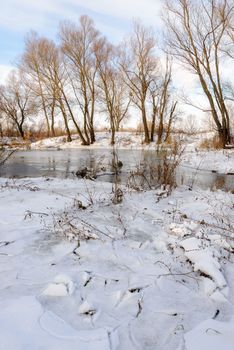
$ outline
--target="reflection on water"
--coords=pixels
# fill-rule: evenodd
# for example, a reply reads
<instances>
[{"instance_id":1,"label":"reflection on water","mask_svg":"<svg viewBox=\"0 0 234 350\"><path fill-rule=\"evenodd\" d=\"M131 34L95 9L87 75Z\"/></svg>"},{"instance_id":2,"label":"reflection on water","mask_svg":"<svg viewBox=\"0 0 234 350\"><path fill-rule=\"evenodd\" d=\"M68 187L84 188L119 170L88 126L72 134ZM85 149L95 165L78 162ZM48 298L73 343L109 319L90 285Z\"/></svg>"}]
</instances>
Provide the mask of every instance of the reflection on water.
<instances>
[{"instance_id":1,"label":"reflection on water","mask_svg":"<svg viewBox=\"0 0 234 350\"><path fill-rule=\"evenodd\" d=\"M102 149L74 149L70 150L44 150L20 151L15 153L4 166L0 167L0 177L15 177L19 178L26 177L38 177L43 176L47 177L74 178L76 171L86 167L95 169L98 174L100 168L106 168L105 175L98 176L97 181L113 181L112 168L112 161L113 155L112 150ZM194 169L187 167L180 166L177 170L176 175L176 182L178 185L182 184L190 186L198 186L204 189L212 188L215 189L221 188L227 190L233 190L234 186L234 176L214 173L207 171ZM150 181L154 178L152 171L160 161L155 151L137 150L118 150L118 159L122 161L123 165L119 179L120 182L126 183L130 173L138 169L146 174Z\"/></svg>"}]
</instances>

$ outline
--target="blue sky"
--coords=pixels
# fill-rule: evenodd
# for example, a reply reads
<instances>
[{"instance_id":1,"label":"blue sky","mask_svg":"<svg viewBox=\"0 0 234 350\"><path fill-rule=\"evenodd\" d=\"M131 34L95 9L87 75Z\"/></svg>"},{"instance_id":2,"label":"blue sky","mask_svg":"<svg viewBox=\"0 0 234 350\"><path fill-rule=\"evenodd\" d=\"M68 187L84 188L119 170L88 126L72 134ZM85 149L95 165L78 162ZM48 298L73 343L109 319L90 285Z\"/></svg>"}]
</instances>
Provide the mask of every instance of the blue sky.
<instances>
[{"instance_id":1,"label":"blue sky","mask_svg":"<svg viewBox=\"0 0 234 350\"><path fill-rule=\"evenodd\" d=\"M159 16L161 8L161 0L117 0L113 1L109 0L5 0L1 6L0 19L0 66L11 66L23 50L25 34L32 29L51 38L56 38L56 34L59 22L65 20L77 21L80 15L86 14L92 17L95 21L98 28L107 36L115 42L119 41L130 29L132 20L135 16L141 18L144 23L156 27L158 26L160 21Z\"/></svg>"}]
</instances>

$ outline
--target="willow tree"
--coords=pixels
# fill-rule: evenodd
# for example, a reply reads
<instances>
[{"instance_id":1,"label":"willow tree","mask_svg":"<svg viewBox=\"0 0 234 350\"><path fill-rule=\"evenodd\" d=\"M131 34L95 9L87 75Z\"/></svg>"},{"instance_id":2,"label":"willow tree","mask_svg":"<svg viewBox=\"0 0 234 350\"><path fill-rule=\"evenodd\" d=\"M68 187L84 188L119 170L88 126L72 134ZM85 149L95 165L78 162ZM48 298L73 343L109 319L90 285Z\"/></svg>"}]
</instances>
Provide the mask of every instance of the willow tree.
<instances>
[{"instance_id":1,"label":"willow tree","mask_svg":"<svg viewBox=\"0 0 234 350\"><path fill-rule=\"evenodd\" d=\"M206 97L209 107L204 109L209 111L215 123L219 137L223 147L230 142L230 118L225 97L224 83L222 73L222 63L227 36L230 32L230 23L233 16L233 2L228 0L167 0L164 11L164 18L166 25L166 31L165 38L167 51L189 70L198 77L201 89Z\"/></svg>"},{"instance_id":2,"label":"willow tree","mask_svg":"<svg viewBox=\"0 0 234 350\"><path fill-rule=\"evenodd\" d=\"M71 132L69 126L69 114L67 110L64 95L67 100L64 90L65 88L66 77L60 53L54 42L44 37L39 36L34 32L28 35L26 41L25 49L20 62L20 66L30 78L30 84L35 93L39 97L46 122L48 134L52 131L54 136L55 112L56 107L60 111L63 119L67 135L67 140L71 142ZM50 122L50 117L51 119L51 125Z\"/></svg>"},{"instance_id":3,"label":"willow tree","mask_svg":"<svg viewBox=\"0 0 234 350\"><path fill-rule=\"evenodd\" d=\"M139 21L135 21L133 24L133 30L126 44L121 65L124 76L124 79L129 89L133 103L141 113L142 122L144 131L144 143L150 143L149 118L147 114L147 102L150 91L150 87L157 74L158 59L155 53L156 47L156 40L152 28L146 27Z\"/></svg>"},{"instance_id":4,"label":"willow tree","mask_svg":"<svg viewBox=\"0 0 234 350\"><path fill-rule=\"evenodd\" d=\"M42 65L42 61L41 56L43 52L42 45L44 48L43 41L39 37L36 32L30 32L27 36L25 40L25 46L24 51L19 63L19 68L25 72L30 78L29 82L34 93L35 98L38 100L45 119L47 131L47 136L55 136L55 131L54 127L55 123L55 112L56 108L55 91L51 92L52 84L48 90L48 86L45 83L46 81L43 74L44 67Z\"/></svg>"},{"instance_id":5,"label":"willow tree","mask_svg":"<svg viewBox=\"0 0 234 350\"><path fill-rule=\"evenodd\" d=\"M97 41L100 35L99 31L95 27L93 20L87 16L81 16L78 23L66 22L61 25L59 33L61 44L61 48L66 60L67 71L70 79L70 85L76 98L77 105L78 105L83 117L83 128L87 144L95 142L94 122L95 106L97 98L96 87L97 65L94 49Z\"/></svg>"},{"instance_id":6,"label":"willow tree","mask_svg":"<svg viewBox=\"0 0 234 350\"><path fill-rule=\"evenodd\" d=\"M176 111L177 107L177 102L174 98L173 94L172 77L172 65L171 60L167 56L165 64L165 68L161 63L158 75L152 81L150 85L150 101L152 113L151 128L151 141L154 141L154 136L156 132L157 135L157 144L168 141L171 131L173 123L177 115Z\"/></svg>"},{"instance_id":7,"label":"willow tree","mask_svg":"<svg viewBox=\"0 0 234 350\"><path fill-rule=\"evenodd\" d=\"M83 145L89 145L90 143L82 129L80 123L80 121L77 115L77 110L74 101L74 96L71 92L71 88L69 74L65 63L63 54L60 49L53 41L43 37L39 37L36 42L38 53L38 65L42 81L46 87L48 96L54 97L56 101L56 105L59 108L64 121L68 139L68 141L71 141L71 134L69 124L69 119L72 122L80 138Z\"/></svg>"},{"instance_id":8,"label":"willow tree","mask_svg":"<svg viewBox=\"0 0 234 350\"><path fill-rule=\"evenodd\" d=\"M120 123L127 117L128 110L130 103L130 99L127 86L124 81L122 71L120 65L119 66L120 53L119 49L108 42L105 38L101 38L96 45L95 52L98 70L98 79L97 83L100 91L99 99L103 107L103 111L107 113L107 118L109 122L111 133L111 144L113 145L115 142L115 135L116 131L119 131Z\"/></svg>"}]
</instances>

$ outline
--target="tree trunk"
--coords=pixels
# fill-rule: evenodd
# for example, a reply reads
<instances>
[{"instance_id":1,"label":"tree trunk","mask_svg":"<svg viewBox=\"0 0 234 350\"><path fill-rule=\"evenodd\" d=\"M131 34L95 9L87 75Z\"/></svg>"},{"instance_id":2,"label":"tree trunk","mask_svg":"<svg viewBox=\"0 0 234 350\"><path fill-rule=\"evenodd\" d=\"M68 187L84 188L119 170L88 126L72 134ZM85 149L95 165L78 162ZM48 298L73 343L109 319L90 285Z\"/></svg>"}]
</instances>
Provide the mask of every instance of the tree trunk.
<instances>
[{"instance_id":1,"label":"tree trunk","mask_svg":"<svg viewBox=\"0 0 234 350\"><path fill-rule=\"evenodd\" d=\"M23 128L24 127L20 124L17 124L17 126L19 133L23 140L25 139L25 134Z\"/></svg>"},{"instance_id":2,"label":"tree trunk","mask_svg":"<svg viewBox=\"0 0 234 350\"><path fill-rule=\"evenodd\" d=\"M218 132L220 143L222 146L222 148L225 148L228 143L229 145L230 141L230 130L227 129L229 128L224 128L218 131Z\"/></svg>"},{"instance_id":3,"label":"tree trunk","mask_svg":"<svg viewBox=\"0 0 234 350\"><path fill-rule=\"evenodd\" d=\"M160 115L160 119L158 129L158 133L157 137L158 136L157 140L157 144L161 144L162 143L163 129L163 117L161 113Z\"/></svg>"},{"instance_id":4,"label":"tree trunk","mask_svg":"<svg viewBox=\"0 0 234 350\"><path fill-rule=\"evenodd\" d=\"M54 127L55 119L55 103L54 99L53 99L51 111L51 128L52 136L55 136L55 131Z\"/></svg>"},{"instance_id":5,"label":"tree trunk","mask_svg":"<svg viewBox=\"0 0 234 350\"><path fill-rule=\"evenodd\" d=\"M144 104L142 106L142 119L144 130L144 137L145 135L144 143L149 144L150 142L149 132L148 127L146 115L146 112Z\"/></svg>"},{"instance_id":6,"label":"tree trunk","mask_svg":"<svg viewBox=\"0 0 234 350\"><path fill-rule=\"evenodd\" d=\"M155 125L156 119L157 110L156 106L153 106L152 122L151 127L151 132L150 141L153 142L154 140Z\"/></svg>"},{"instance_id":7,"label":"tree trunk","mask_svg":"<svg viewBox=\"0 0 234 350\"><path fill-rule=\"evenodd\" d=\"M89 145L89 143L84 137L75 119L69 103L65 94L64 91L61 91L63 95L66 105L70 114L72 120L75 126L79 136L80 136L82 143L82 145Z\"/></svg>"},{"instance_id":8,"label":"tree trunk","mask_svg":"<svg viewBox=\"0 0 234 350\"><path fill-rule=\"evenodd\" d=\"M94 129L92 124L90 127L90 139L92 145L95 141L96 141Z\"/></svg>"},{"instance_id":9,"label":"tree trunk","mask_svg":"<svg viewBox=\"0 0 234 350\"><path fill-rule=\"evenodd\" d=\"M111 145L114 145L115 143L115 129L113 126L111 129Z\"/></svg>"},{"instance_id":10,"label":"tree trunk","mask_svg":"<svg viewBox=\"0 0 234 350\"><path fill-rule=\"evenodd\" d=\"M166 135L164 141L167 142L171 133L171 130L173 118L175 111L176 111L177 101L174 103L173 103L172 107L171 107L169 119L168 124L166 131Z\"/></svg>"},{"instance_id":11,"label":"tree trunk","mask_svg":"<svg viewBox=\"0 0 234 350\"><path fill-rule=\"evenodd\" d=\"M95 95L93 90L92 97L91 111L90 122L90 136L91 144L92 144L96 141L94 127L94 120L95 104Z\"/></svg>"},{"instance_id":12,"label":"tree trunk","mask_svg":"<svg viewBox=\"0 0 234 350\"><path fill-rule=\"evenodd\" d=\"M67 141L70 142L72 141L70 130L68 124L66 112L62 101L60 98L59 102L61 111L63 116L65 127L67 134Z\"/></svg>"}]
</instances>

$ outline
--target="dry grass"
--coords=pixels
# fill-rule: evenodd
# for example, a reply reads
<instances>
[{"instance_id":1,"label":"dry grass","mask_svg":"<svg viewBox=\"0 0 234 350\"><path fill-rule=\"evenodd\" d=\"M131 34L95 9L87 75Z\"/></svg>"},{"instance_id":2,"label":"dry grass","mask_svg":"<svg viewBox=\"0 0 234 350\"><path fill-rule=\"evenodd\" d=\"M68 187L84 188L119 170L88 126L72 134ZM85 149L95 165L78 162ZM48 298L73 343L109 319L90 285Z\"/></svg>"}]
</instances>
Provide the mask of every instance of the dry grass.
<instances>
[{"instance_id":1,"label":"dry grass","mask_svg":"<svg viewBox=\"0 0 234 350\"><path fill-rule=\"evenodd\" d=\"M46 130L30 130L26 132L26 139L28 139L38 141L45 139L49 137L54 137L65 136L66 138L67 134L66 131L63 129L59 127L56 127L54 130L54 135L51 134L51 132L49 136L48 133ZM73 134L72 130L71 133L72 134Z\"/></svg>"},{"instance_id":2,"label":"dry grass","mask_svg":"<svg viewBox=\"0 0 234 350\"><path fill-rule=\"evenodd\" d=\"M210 138L204 138L201 142L199 146L201 149L210 150L218 150L223 148L222 144L218 136L216 134L214 137Z\"/></svg>"}]
</instances>

